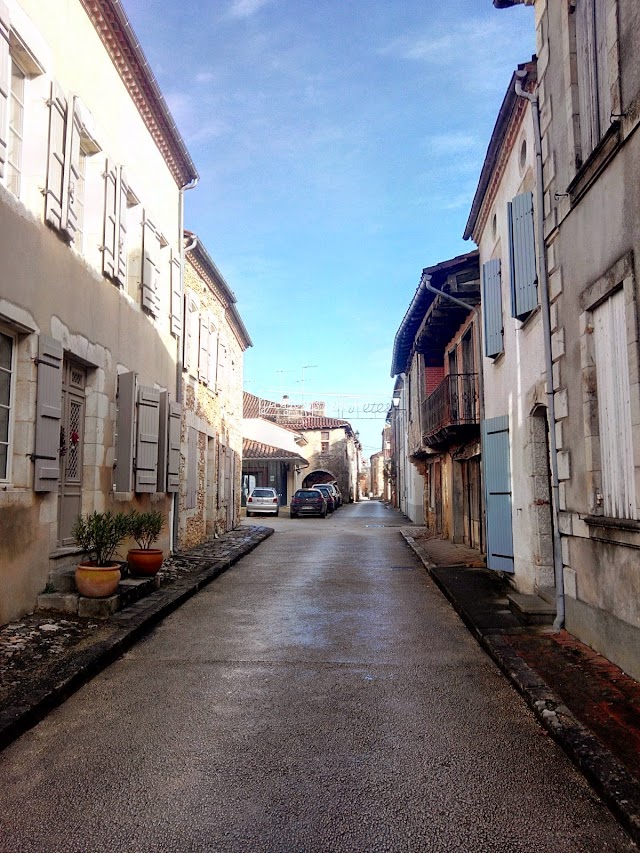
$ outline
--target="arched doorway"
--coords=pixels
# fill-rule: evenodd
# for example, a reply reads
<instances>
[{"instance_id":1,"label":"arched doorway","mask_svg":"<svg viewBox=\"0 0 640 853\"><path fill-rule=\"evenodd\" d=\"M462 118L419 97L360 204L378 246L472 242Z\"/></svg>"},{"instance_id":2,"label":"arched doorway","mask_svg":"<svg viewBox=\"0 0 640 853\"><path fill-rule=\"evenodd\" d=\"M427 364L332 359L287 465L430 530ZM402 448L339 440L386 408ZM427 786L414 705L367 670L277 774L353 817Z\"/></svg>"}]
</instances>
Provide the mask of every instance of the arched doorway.
<instances>
[{"instance_id":1,"label":"arched doorway","mask_svg":"<svg viewBox=\"0 0 640 853\"><path fill-rule=\"evenodd\" d=\"M332 473L325 470L315 470L307 474L303 481L302 486L304 488L309 488L317 484L332 484L337 482L337 478Z\"/></svg>"}]
</instances>

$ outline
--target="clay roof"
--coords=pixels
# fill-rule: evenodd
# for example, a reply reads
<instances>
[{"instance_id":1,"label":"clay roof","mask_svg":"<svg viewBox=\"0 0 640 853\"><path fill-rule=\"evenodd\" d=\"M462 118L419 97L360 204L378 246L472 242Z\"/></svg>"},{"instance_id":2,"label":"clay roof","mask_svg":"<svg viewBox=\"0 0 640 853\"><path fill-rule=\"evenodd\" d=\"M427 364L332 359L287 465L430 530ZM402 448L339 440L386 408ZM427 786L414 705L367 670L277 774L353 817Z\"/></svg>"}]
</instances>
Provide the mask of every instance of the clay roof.
<instances>
[{"instance_id":1,"label":"clay roof","mask_svg":"<svg viewBox=\"0 0 640 853\"><path fill-rule=\"evenodd\" d=\"M305 466L309 464L304 458L294 452L279 448L249 439L243 439L243 461L249 460L254 461L258 460L273 461L295 461Z\"/></svg>"},{"instance_id":2,"label":"clay roof","mask_svg":"<svg viewBox=\"0 0 640 853\"><path fill-rule=\"evenodd\" d=\"M260 398L257 396L245 391L243 394L243 417L248 419L260 417Z\"/></svg>"},{"instance_id":3,"label":"clay roof","mask_svg":"<svg viewBox=\"0 0 640 853\"><path fill-rule=\"evenodd\" d=\"M198 173L169 109L163 95L124 10L120 0L81 0L83 6L145 124L166 162L178 186L183 187L198 179Z\"/></svg>"},{"instance_id":4,"label":"clay roof","mask_svg":"<svg viewBox=\"0 0 640 853\"><path fill-rule=\"evenodd\" d=\"M308 430L346 428L351 429L351 424L347 421L335 418L312 416L302 418L296 422L287 424L288 427L295 430Z\"/></svg>"}]
</instances>

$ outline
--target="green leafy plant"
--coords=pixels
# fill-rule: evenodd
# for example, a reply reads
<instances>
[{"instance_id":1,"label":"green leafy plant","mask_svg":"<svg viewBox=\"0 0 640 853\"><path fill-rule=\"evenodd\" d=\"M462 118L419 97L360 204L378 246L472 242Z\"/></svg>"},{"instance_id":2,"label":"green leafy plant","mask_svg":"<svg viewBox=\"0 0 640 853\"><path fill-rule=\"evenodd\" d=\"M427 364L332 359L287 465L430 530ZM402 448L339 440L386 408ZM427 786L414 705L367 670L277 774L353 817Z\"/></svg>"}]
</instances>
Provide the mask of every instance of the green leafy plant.
<instances>
[{"instance_id":1,"label":"green leafy plant","mask_svg":"<svg viewBox=\"0 0 640 853\"><path fill-rule=\"evenodd\" d=\"M146 550L150 549L153 543L156 542L164 525L164 519L161 512L152 510L145 512L139 512L134 510L127 516L128 532L136 542L140 549Z\"/></svg>"},{"instance_id":2,"label":"green leafy plant","mask_svg":"<svg viewBox=\"0 0 640 853\"><path fill-rule=\"evenodd\" d=\"M77 516L72 531L76 544L80 547L87 558L98 566L104 567L111 565L114 561L114 555L118 548L129 532L127 516L123 513L114 514L109 511L100 513L96 511L92 513Z\"/></svg>"}]
</instances>

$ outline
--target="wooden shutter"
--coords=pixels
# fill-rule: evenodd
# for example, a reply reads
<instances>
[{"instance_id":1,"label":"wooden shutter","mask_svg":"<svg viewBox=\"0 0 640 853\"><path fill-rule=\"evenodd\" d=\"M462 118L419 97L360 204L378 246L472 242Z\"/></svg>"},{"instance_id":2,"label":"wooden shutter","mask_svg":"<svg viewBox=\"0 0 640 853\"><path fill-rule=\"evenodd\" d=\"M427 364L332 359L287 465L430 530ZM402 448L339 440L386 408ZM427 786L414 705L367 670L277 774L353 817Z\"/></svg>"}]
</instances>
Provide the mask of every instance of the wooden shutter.
<instances>
[{"instance_id":1,"label":"wooden shutter","mask_svg":"<svg viewBox=\"0 0 640 853\"><path fill-rule=\"evenodd\" d=\"M495 357L503 351L503 331L500 259L494 259L484 263L482 271L482 309L484 321L484 328L485 354L489 357Z\"/></svg>"},{"instance_id":2,"label":"wooden shutter","mask_svg":"<svg viewBox=\"0 0 640 853\"><path fill-rule=\"evenodd\" d=\"M126 237L128 200L129 186L124 167L120 166L117 175L116 198L116 217L114 249L114 279L122 286L126 286L127 266L127 242Z\"/></svg>"},{"instance_id":3,"label":"wooden shutter","mask_svg":"<svg viewBox=\"0 0 640 853\"><path fill-rule=\"evenodd\" d=\"M145 218L143 229L143 253L142 276L142 306L155 317L158 313L158 285L160 244L159 235L153 223Z\"/></svg>"},{"instance_id":4,"label":"wooden shutter","mask_svg":"<svg viewBox=\"0 0 640 853\"><path fill-rule=\"evenodd\" d=\"M37 399L34 460L35 464L34 479L34 491L49 492L57 490L60 474L59 449L60 445L60 430L62 414L62 380L63 346L58 340L40 334L38 344L37 387Z\"/></svg>"},{"instance_id":5,"label":"wooden shutter","mask_svg":"<svg viewBox=\"0 0 640 853\"><path fill-rule=\"evenodd\" d=\"M185 300L185 328L184 351L183 358L184 366L191 376L197 379L198 371L198 350L199 342L198 335L199 331L198 314L199 303L195 295L191 292L187 292Z\"/></svg>"},{"instance_id":6,"label":"wooden shutter","mask_svg":"<svg viewBox=\"0 0 640 853\"><path fill-rule=\"evenodd\" d=\"M227 381L226 372L227 365L226 362L226 347L221 342L219 337L218 340L218 360L216 374L216 380L217 390L225 390Z\"/></svg>"},{"instance_id":7,"label":"wooden shutter","mask_svg":"<svg viewBox=\"0 0 640 853\"><path fill-rule=\"evenodd\" d=\"M213 391L217 391L217 370L218 348L218 336L216 326L210 314L208 322L209 337L208 352L208 380L209 386Z\"/></svg>"},{"instance_id":8,"label":"wooden shutter","mask_svg":"<svg viewBox=\"0 0 640 853\"><path fill-rule=\"evenodd\" d=\"M598 141L605 135L611 123L611 114L612 108L609 78L609 66L607 42L607 13L610 4L597 0L594 4L594 20L595 42L594 48L597 83L598 119Z\"/></svg>"},{"instance_id":9,"label":"wooden shutter","mask_svg":"<svg viewBox=\"0 0 640 853\"><path fill-rule=\"evenodd\" d=\"M484 463L487 539L487 568L512 573L514 569L514 560L512 522L512 494L510 470L509 421L508 415L486 420L482 423L482 452Z\"/></svg>"},{"instance_id":10,"label":"wooden shutter","mask_svg":"<svg viewBox=\"0 0 640 853\"><path fill-rule=\"evenodd\" d=\"M159 402L159 426L158 449L157 486L156 492L166 492L167 478L168 444L169 407L170 401L168 391L161 391Z\"/></svg>"},{"instance_id":11,"label":"wooden shutter","mask_svg":"<svg viewBox=\"0 0 640 853\"><path fill-rule=\"evenodd\" d=\"M9 103L11 87L11 65L9 45L10 19L8 9L4 0L0 0L0 178L4 177L7 158L8 130L9 120Z\"/></svg>"},{"instance_id":12,"label":"wooden shutter","mask_svg":"<svg viewBox=\"0 0 640 853\"><path fill-rule=\"evenodd\" d=\"M187 485L185 505L186 509L192 509L196 507L197 495L198 467L198 431L194 428L189 426L187 440Z\"/></svg>"},{"instance_id":13,"label":"wooden shutter","mask_svg":"<svg viewBox=\"0 0 640 853\"><path fill-rule=\"evenodd\" d=\"M62 226L72 242L77 229L78 205L77 191L80 174L80 142L82 121L78 104L78 99L74 97L72 101L68 112L65 139L64 167L62 209Z\"/></svg>"},{"instance_id":14,"label":"wooden shutter","mask_svg":"<svg viewBox=\"0 0 640 853\"><path fill-rule=\"evenodd\" d=\"M596 42L594 0L576 0L576 39L581 140L583 161L587 158L599 140L599 114L596 57Z\"/></svg>"},{"instance_id":15,"label":"wooden shutter","mask_svg":"<svg viewBox=\"0 0 640 853\"><path fill-rule=\"evenodd\" d=\"M103 246L103 273L111 278L115 278L116 252L117 218L117 170L113 163L107 159L105 171L105 200Z\"/></svg>"},{"instance_id":16,"label":"wooden shutter","mask_svg":"<svg viewBox=\"0 0 640 853\"><path fill-rule=\"evenodd\" d=\"M183 305L182 278L180 258L171 250L170 270L171 284L171 333L176 337L180 337L183 331L182 320Z\"/></svg>"},{"instance_id":17,"label":"wooden shutter","mask_svg":"<svg viewBox=\"0 0 640 853\"><path fill-rule=\"evenodd\" d=\"M181 440L181 404L170 400L169 407L168 442L167 477L167 492L173 493L179 491L180 481L180 462Z\"/></svg>"},{"instance_id":18,"label":"wooden shutter","mask_svg":"<svg viewBox=\"0 0 640 853\"><path fill-rule=\"evenodd\" d=\"M593 316L600 447L602 478L602 488L605 515L618 518L637 519L633 442L632 410L629 374L628 341L624 291L620 289L593 310Z\"/></svg>"},{"instance_id":19,"label":"wooden shutter","mask_svg":"<svg viewBox=\"0 0 640 853\"><path fill-rule=\"evenodd\" d=\"M218 441L218 455L217 478L217 507L220 508L225 504L225 491L224 486L225 482L224 471L225 473L226 446L220 441Z\"/></svg>"},{"instance_id":20,"label":"wooden shutter","mask_svg":"<svg viewBox=\"0 0 640 853\"><path fill-rule=\"evenodd\" d=\"M65 126L67 106L67 101L59 85L54 81L51 86L51 94L49 102L49 126L48 159L45 199L45 219L47 223L58 230L62 230L64 226L64 198L66 194L64 189L65 167Z\"/></svg>"},{"instance_id":21,"label":"wooden shutter","mask_svg":"<svg viewBox=\"0 0 640 853\"><path fill-rule=\"evenodd\" d=\"M138 391L137 426L135 492L155 492L157 487L158 449L159 439L159 413L160 391L151 387L141 386Z\"/></svg>"},{"instance_id":22,"label":"wooden shutter","mask_svg":"<svg viewBox=\"0 0 640 853\"><path fill-rule=\"evenodd\" d=\"M533 193L525 193L515 197L507 206L510 260L510 273L512 316L522 320L538 305L538 283L536 266L533 211Z\"/></svg>"},{"instance_id":23,"label":"wooden shutter","mask_svg":"<svg viewBox=\"0 0 640 853\"><path fill-rule=\"evenodd\" d=\"M198 377L201 381L206 383L208 380L208 371L209 361L208 357L209 335L209 329L208 316L205 314L199 316L199 346L198 369Z\"/></svg>"},{"instance_id":24,"label":"wooden shutter","mask_svg":"<svg viewBox=\"0 0 640 853\"><path fill-rule=\"evenodd\" d=\"M116 459L114 477L114 491L119 492L131 492L133 488L133 455L134 439L136 375L133 371L118 375L117 401L116 442L115 453Z\"/></svg>"}]
</instances>

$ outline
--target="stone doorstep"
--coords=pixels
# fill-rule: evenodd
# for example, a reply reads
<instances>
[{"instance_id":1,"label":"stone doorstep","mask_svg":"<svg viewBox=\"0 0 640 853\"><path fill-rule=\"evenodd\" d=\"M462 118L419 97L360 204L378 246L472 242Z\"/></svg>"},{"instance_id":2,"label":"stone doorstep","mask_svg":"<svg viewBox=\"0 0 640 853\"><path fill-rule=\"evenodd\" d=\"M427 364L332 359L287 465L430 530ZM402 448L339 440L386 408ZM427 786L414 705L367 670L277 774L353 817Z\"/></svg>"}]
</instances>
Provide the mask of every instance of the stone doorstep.
<instances>
[{"instance_id":1,"label":"stone doorstep","mask_svg":"<svg viewBox=\"0 0 640 853\"><path fill-rule=\"evenodd\" d=\"M130 605L160 588L160 579L158 575L150 577L130 578L124 578L120 583L116 594L106 598L91 598L80 596L73 585L73 592L58 592L43 593L37 597L37 606L38 610L72 614L88 618L105 619L122 608Z\"/></svg>"},{"instance_id":2,"label":"stone doorstep","mask_svg":"<svg viewBox=\"0 0 640 853\"><path fill-rule=\"evenodd\" d=\"M538 595L515 593L507 593L507 598L510 610L525 624L530 625L549 625L553 623L556 613L555 605L550 603Z\"/></svg>"}]
</instances>

